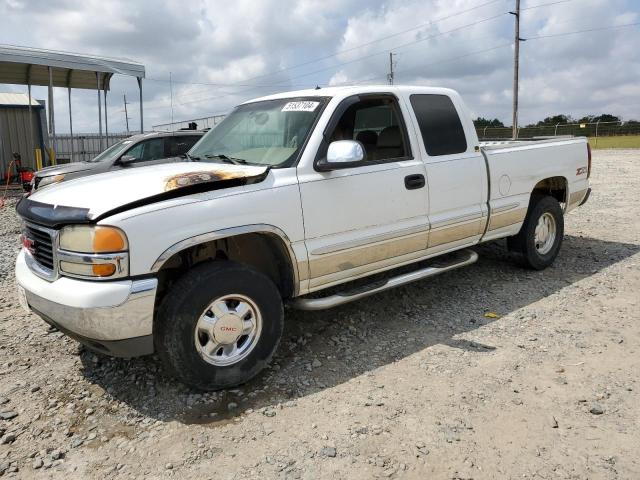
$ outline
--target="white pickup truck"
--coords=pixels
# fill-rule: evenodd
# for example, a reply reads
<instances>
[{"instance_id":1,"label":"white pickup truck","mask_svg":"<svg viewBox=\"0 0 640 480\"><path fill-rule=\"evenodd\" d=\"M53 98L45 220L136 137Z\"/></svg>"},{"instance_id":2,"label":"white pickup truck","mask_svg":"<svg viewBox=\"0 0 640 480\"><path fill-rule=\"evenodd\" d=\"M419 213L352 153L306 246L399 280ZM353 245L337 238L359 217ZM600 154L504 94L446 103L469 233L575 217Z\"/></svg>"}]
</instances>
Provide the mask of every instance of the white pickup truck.
<instances>
[{"instance_id":1,"label":"white pickup truck","mask_svg":"<svg viewBox=\"0 0 640 480\"><path fill-rule=\"evenodd\" d=\"M16 261L16 276L22 304L49 323L93 349L119 357L157 353L172 373L185 383L208 391L246 382L268 364L281 338L285 303L302 310L327 308L474 262L478 255L467 247L506 237L510 248L529 268L542 269L553 263L562 243L564 214L585 202L589 196L590 152L585 138L479 143L468 111L458 93L448 89L405 86L361 86L282 93L241 104L193 147L184 162L113 172L70 181L41 190L21 200L16 209L24 221L23 247ZM426 259L448 254L434 262Z\"/></svg>"}]
</instances>

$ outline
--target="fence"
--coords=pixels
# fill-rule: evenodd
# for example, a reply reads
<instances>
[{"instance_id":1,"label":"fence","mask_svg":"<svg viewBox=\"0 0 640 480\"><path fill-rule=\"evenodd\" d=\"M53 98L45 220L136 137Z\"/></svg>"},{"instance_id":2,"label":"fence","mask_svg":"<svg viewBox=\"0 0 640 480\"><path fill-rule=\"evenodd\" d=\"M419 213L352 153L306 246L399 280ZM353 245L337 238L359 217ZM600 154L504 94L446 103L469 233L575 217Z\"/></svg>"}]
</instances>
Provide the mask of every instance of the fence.
<instances>
[{"instance_id":1,"label":"fence","mask_svg":"<svg viewBox=\"0 0 640 480\"><path fill-rule=\"evenodd\" d=\"M201 129L212 128L222 121L226 115L222 114L223 115L217 115L170 123L154 125L152 127L154 131L174 131L178 130L182 128L188 128L190 123L194 122L197 126L197 129Z\"/></svg>"},{"instance_id":2,"label":"fence","mask_svg":"<svg viewBox=\"0 0 640 480\"><path fill-rule=\"evenodd\" d=\"M518 138L522 139L538 137L548 137L569 135L574 136L600 137L630 135L640 135L640 122L635 121L619 122L603 122L545 125L518 128ZM70 161L86 161L96 156L109 146L138 132L111 134L107 137L102 137L107 140L104 148L100 149L100 136L96 134L73 134L73 157L72 159L71 136L67 134L57 135L57 163L66 163ZM187 127L189 122L196 122L199 129L211 128L219 123L225 115L217 115L180 122L166 124L154 125L153 129L157 131L172 131ZM478 137L482 140L508 139L512 138L512 129L508 127L476 127Z\"/></svg>"},{"instance_id":3,"label":"fence","mask_svg":"<svg viewBox=\"0 0 640 480\"><path fill-rule=\"evenodd\" d=\"M545 125L537 126L522 127L518 129L518 138L523 139L536 137L563 136L567 135L576 136L596 137L633 135L640 135L640 122L634 121L625 122L618 121L614 122L601 122ZM476 127L478 137L482 140L508 139L512 138L512 131L511 127Z\"/></svg>"},{"instance_id":4,"label":"fence","mask_svg":"<svg viewBox=\"0 0 640 480\"><path fill-rule=\"evenodd\" d=\"M100 136L97 134L74 134L72 139L69 134L60 134L56 135L57 147L56 159L58 163L67 163L71 161L88 161L96 156L108 147L116 143L137 133L138 132L125 133L117 133L106 136L103 135L103 143L105 139L107 141L103 144L103 148L100 147ZM73 151L72 148L72 141L73 143Z\"/></svg>"}]
</instances>

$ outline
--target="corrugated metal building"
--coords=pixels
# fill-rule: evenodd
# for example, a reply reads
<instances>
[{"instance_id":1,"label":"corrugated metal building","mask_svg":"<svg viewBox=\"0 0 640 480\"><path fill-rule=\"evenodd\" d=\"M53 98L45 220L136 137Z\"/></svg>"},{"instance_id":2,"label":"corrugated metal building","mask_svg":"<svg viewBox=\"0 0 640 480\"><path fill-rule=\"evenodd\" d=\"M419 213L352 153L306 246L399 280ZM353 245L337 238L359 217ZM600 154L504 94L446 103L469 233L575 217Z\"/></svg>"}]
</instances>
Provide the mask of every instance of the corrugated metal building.
<instances>
[{"instance_id":1,"label":"corrugated metal building","mask_svg":"<svg viewBox=\"0 0 640 480\"><path fill-rule=\"evenodd\" d=\"M30 167L35 169L35 149L40 148L43 152L45 143L44 138L46 134L45 111L45 103L31 98L31 110L29 106L29 96L22 93L0 93L0 178L4 178L14 153L17 152L21 154L23 167ZM16 173L12 168L12 173Z\"/></svg>"}]
</instances>

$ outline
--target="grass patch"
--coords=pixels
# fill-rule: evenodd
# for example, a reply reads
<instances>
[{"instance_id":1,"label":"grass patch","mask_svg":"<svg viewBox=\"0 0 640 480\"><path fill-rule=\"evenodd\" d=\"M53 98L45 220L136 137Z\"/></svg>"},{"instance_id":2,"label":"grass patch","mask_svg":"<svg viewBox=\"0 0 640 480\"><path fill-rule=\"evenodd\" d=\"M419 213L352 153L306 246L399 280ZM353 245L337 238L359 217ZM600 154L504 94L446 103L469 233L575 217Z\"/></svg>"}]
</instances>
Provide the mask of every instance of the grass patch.
<instances>
[{"instance_id":1,"label":"grass patch","mask_svg":"<svg viewBox=\"0 0 640 480\"><path fill-rule=\"evenodd\" d=\"M623 136L610 136L598 137L596 142L596 137L589 137L589 142L592 148L597 149L624 148L640 148L640 135L627 135Z\"/></svg>"}]
</instances>

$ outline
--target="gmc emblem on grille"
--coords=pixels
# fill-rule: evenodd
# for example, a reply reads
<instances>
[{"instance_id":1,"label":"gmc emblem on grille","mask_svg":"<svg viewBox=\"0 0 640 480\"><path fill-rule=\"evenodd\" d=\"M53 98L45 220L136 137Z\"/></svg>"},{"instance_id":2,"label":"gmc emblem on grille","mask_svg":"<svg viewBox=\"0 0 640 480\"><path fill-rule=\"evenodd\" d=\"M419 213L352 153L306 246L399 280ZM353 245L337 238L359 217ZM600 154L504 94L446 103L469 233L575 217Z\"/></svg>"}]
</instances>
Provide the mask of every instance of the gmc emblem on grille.
<instances>
[{"instance_id":1,"label":"gmc emblem on grille","mask_svg":"<svg viewBox=\"0 0 640 480\"><path fill-rule=\"evenodd\" d=\"M22 237L22 243L23 247L33 255L34 253L35 255L35 241L31 239L24 235Z\"/></svg>"}]
</instances>

